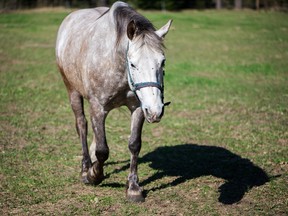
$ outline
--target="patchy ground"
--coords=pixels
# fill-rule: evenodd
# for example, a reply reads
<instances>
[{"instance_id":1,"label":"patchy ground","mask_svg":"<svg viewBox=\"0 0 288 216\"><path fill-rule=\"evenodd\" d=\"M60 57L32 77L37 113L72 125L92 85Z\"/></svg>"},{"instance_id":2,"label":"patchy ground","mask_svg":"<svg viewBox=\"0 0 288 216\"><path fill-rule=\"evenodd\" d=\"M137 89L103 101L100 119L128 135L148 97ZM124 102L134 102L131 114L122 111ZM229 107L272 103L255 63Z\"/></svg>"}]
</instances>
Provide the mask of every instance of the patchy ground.
<instances>
[{"instance_id":1,"label":"patchy ground","mask_svg":"<svg viewBox=\"0 0 288 216\"><path fill-rule=\"evenodd\" d=\"M173 103L165 110L165 115L161 123L153 125L145 124L143 135L143 145L139 162L139 171L140 183L145 192L146 202L137 204L125 200L125 186L129 164L129 154L127 146L130 116L125 108L113 111L107 120L107 134L110 151L110 157L105 166L106 179L97 187L82 185L79 180L81 149L74 127L74 120L63 83L55 65L54 48L56 30L69 11L57 10L28 11L9 14L1 14L0 19L0 197L0 215L218 215L288 215L288 177L288 129L288 89L287 82L288 36L287 14L270 12L266 13L223 11L187 11L179 13L169 13L147 12L143 13L157 26L161 26L170 18L174 19L172 30L166 38L167 60L165 83L165 99Z\"/></svg>"}]
</instances>

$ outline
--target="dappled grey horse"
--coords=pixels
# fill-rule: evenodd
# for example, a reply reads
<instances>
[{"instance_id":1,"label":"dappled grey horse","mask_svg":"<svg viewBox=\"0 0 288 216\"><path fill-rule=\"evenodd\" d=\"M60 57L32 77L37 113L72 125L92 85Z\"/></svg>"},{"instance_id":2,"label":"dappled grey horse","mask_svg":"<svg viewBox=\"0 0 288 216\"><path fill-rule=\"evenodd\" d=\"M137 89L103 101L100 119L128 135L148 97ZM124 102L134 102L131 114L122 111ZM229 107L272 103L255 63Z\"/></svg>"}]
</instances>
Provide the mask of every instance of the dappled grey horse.
<instances>
[{"instance_id":1,"label":"dappled grey horse","mask_svg":"<svg viewBox=\"0 0 288 216\"><path fill-rule=\"evenodd\" d=\"M145 119L150 123L159 122L164 112L164 94L163 77L165 60L163 40L169 30L172 20L157 31L149 21L126 4L122 2L115 2L111 8L101 7L93 9L85 9L74 12L65 18L59 29L56 44L56 53L57 63L68 92L71 105L76 121L76 127L82 146L83 160L82 158L81 180L88 184L98 184L104 179L103 168L104 162L108 159L109 149L106 141L105 128L105 120L109 112L113 109L124 105L128 107L131 112L131 135L129 141L129 149L131 153L130 170L127 183L127 199L134 201L144 201L142 190L138 184L137 161L141 146L141 134L143 123ZM94 137L90 148L92 152L90 158L87 142L87 123L84 112L83 103L83 98L88 99L90 106L90 113Z\"/></svg>"}]
</instances>

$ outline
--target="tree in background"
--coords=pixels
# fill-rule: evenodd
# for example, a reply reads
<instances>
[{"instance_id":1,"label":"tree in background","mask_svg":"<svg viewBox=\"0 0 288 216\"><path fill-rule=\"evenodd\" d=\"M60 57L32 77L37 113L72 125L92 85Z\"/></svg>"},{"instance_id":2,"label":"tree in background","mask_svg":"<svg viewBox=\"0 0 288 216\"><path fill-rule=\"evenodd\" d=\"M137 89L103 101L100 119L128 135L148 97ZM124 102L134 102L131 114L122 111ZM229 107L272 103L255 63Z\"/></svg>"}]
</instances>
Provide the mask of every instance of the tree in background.
<instances>
[{"instance_id":1,"label":"tree in background","mask_svg":"<svg viewBox=\"0 0 288 216\"><path fill-rule=\"evenodd\" d=\"M215 8L220 9L224 8L233 9L233 8L237 9L246 8L259 9L263 8L267 10L267 9L271 8L278 9L288 9L288 0L122 0L127 2L136 8L146 9L167 10L195 9L206 9ZM21 9L25 8L48 7L55 7L59 6L72 7L82 8L86 7L107 6L111 5L117 0L0 0L0 11L2 10Z\"/></svg>"},{"instance_id":2,"label":"tree in background","mask_svg":"<svg viewBox=\"0 0 288 216\"><path fill-rule=\"evenodd\" d=\"M234 3L235 10L236 9L242 9L242 0L235 0Z\"/></svg>"},{"instance_id":3,"label":"tree in background","mask_svg":"<svg viewBox=\"0 0 288 216\"><path fill-rule=\"evenodd\" d=\"M185 0L176 0L178 1L172 0L137 0L133 2L137 3L136 4L136 6L142 9L149 9L174 10L178 10L184 8Z\"/></svg>"},{"instance_id":4,"label":"tree in background","mask_svg":"<svg viewBox=\"0 0 288 216\"><path fill-rule=\"evenodd\" d=\"M216 0L216 9L222 9L222 1L220 0Z\"/></svg>"}]
</instances>

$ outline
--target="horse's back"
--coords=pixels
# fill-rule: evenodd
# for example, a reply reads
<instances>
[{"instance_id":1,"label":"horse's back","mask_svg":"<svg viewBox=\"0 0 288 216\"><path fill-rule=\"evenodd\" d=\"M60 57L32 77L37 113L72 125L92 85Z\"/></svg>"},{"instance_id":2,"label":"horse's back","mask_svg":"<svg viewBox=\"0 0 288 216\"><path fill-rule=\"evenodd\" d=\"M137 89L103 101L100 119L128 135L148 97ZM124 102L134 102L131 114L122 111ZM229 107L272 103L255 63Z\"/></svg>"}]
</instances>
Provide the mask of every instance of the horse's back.
<instances>
[{"instance_id":1,"label":"horse's back","mask_svg":"<svg viewBox=\"0 0 288 216\"><path fill-rule=\"evenodd\" d=\"M89 35L94 30L101 29L97 31L103 32L103 28L113 25L114 21L113 13L114 13L115 8L129 6L125 3L121 2L115 2L110 9L106 7L99 7L91 9L83 9L75 11L68 15L63 21L58 31L56 46L56 53L57 57L61 56L61 52L67 47L64 46L71 45L67 41L71 40L79 42L79 41L86 40L85 36ZM76 43L72 45L77 45Z\"/></svg>"},{"instance_id":2,"label":"horse's back","mask_svg":"<svg viewBox=\"0 0 288 216\"><path fill-rule=\"evenodd\" d=\"M110 9L105 7L100 7L92 9L84 9L76 11L67 16L62 23L58 32L56 46L56 53L57 63L68 91L75 90L87 99L92 97L103 98L106 104L106 95L102 94L114 95L116 90L128 87L126 78L123 72L124 68L123 62L119 63L119 62L124 60L118 56L120 55L115 55L116 34L114 11L119 7L129 6L125 3L121 2L115 2ZM102 92L104 88L106 92Z\"/></svg>"},{"instance_id":3,"label":"horse's back","mask_svg":"<svg viewBox=\"0 0 288 216\"><path fill-rule=\"evenodd\" d=\"M104 14L108 9L109 8L103 7L97 7L99 8L89 9L83 9L75 11L70 14L65 18L61 24L59 29L58 32L56 44L56 53L57 57L61 57L61 51L62 51L66 48L70 48L65 46L69 45L68 44L68 41L71 40L78 41L79 43L79 37L83 36L88 30L89 32L89 27L92 27L92 24L96 22L98 18ZM81 39L80 37L80 40L84 40L85 38ZM72 45L76 45L78 44L74 44Z\"/></svg>"},{"instance_id":4,"label":"horse's back","mask_svg":"<svg viewBox=\"0 0 288 216\"><path fill-rule=\"evenodd\" d=\"M58 31L57 39L56 44L56 55L57 63L67 88L68 89L75 89L84 96L87 96L87 92L84 85L87 74L87 59L91 59L92 52L88 50L91 49L90 44L94 35L98 33L94 30L100 25L102 20L97 20L109 9L105 7L98 7L100 8L88 9L84 9L73 12L66 17L63 21Z\"/></svg>"}]
</instances>

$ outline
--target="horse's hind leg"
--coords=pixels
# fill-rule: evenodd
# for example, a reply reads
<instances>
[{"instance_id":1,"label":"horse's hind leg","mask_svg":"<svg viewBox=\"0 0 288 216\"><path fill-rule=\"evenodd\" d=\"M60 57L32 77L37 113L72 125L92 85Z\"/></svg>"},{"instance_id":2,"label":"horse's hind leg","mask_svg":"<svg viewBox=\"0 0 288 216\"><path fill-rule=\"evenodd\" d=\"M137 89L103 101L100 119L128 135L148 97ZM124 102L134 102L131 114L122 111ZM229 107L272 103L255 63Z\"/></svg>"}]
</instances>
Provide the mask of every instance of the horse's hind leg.
<instances>
[{"instance_id":1,"label":"horse's hind leg","mask_svg":"<svg viewBox=\"0 0 288 216\"><path fill-rule=\"evenodd\" d=\"M139 153L140 153L141 147L141 137L142 129L144 121L144 116L142 111L140 107L134 111L132 112L131 127L131 135L129 141L129 149L131 153L130 168L130 172L128 178L127 185L127 189L126 193L127 199L136 202L143 202L144 200L143 193L142 195L142 190L138 184L137 162Z\"/></svg>"},{"instance_id":2,"label":"horse's hind leg","mask_svg":"<svg viewBox=\"0 0 288 216\"><path fill-rule=\"evenodd\" d=\"M103 168L104 164L104 163L108 158L109 154L109 150L106 139L105 130L105 120L107 115L107 111L106 113L103 108L94 98L89 101L91 106L90 108L91 116L92 127L94 132L94 137L92 145L96 144L94 151L95 151L96 160L93 164L93 165L89 170L87 177L89 183L97 185L97 184L101 183L104 178Z\"/></svg>"},{"instance_id":3,"label":"horse's hind leg","mask_svg":"<svg viewBox=\"0 0 288 216\"><path fill-rule=\"evenodd\" d=\"M83 101L83 97L76 91L70 91L69 94L70 101L72 109L74 113L76 122L76 129L80 139L80 141L82 145L82 155L83 153L81 172L81 181L85 183L89 183L87 179L87 173L92 164L91 165L91 160L89 154L87 143L87 121L85 117L84 110Z\"/></svg>"}]
</instances>

